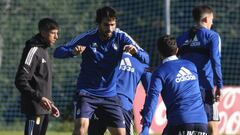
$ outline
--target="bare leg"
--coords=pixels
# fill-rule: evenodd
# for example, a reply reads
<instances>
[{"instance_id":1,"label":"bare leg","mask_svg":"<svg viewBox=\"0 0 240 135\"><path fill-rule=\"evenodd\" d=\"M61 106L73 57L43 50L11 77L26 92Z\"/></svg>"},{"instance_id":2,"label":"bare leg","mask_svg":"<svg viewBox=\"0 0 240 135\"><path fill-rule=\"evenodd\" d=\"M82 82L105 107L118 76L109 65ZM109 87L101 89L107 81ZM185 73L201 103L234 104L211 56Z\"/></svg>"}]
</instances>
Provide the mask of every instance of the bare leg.
<instances>
[{"instance_id":1,"label":"bare leg","mask_svg":"<svg viewBox=\"0 0 240 135\"><path fill-rule=\"evenodd\" d=\"M125 130L125 128L118 128L108 127L109 132L110 130L111 135L126 135Z\"/></svg>"},{"instance_id":2,"label":"bare leg","mask_svg":"<svg viewBox=\"0 0 240 135\"><path fill-rule=\"evenodd\" d=\"M76 119L75 122L74 130L72 135L86 135L87 133L88 128L89 124L89 118L78 118L80 119Z\"/></svg>"},{"instance_id":3,"label":"bare leg","mask_svg":"<svg viewBox=\"0 0 240 135\"><path fill-rule=\"evenodd\" d=\"M209 135L219 135L218 128L218 121L209 121L208 124Z\"/></svg>"}]
</instances>

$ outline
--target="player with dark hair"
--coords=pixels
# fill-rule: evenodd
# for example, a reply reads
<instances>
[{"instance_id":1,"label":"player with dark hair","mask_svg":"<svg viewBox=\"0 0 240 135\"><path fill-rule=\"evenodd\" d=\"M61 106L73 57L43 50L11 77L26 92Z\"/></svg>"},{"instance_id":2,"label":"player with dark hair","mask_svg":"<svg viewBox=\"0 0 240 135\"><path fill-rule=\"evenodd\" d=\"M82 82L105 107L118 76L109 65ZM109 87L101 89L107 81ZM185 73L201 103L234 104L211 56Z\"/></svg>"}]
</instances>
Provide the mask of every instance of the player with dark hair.
<instances>
[{"instance_id":1,"label":"player with dark hair","mask_svg":"<svg viewBox=\"0 0 240 135\"><path fill-rule=\"evenodd\" d=\"M107 6L97 10L96 15L96 20L98 27L89 31L79 35L64 45L57 48L54 53L54 56L58 58L66 58L75 56L82 53L82 57L81 70L78 78L77 85L77 102L75 105L75 125L73 135L81 135L86 134L89 124L89 119L93 116L94 112L100 110L102 118L106 121L106 124L111 133L112 134L121 135L125 135L125 124L118 97L117 96L116 86L118 65L120 62L123 52L124 51L128 52L136 58L145 63L149 63L149 57L147 53L141 48L137 45L135 41L126 33L117 28L116 29L117 18L116 11L112 8Z\"/></svg>"},{"instance_id":2,"label":"player with dark hair","mask_svg":"<svg viewBox=\"0 0 240 135\"><path fill-rule=\"evenodd\" d=\"M151 76L151 72L148 65L140 62L139 60L134 57L129 53L123 53L122 59L119 66L118 71L117 92L118 96L120 99L122 109L124 118L125 120L126 131L126 135L133 135L134 122L133 107L133 102L138 84L141 80L143 86L146 93L149 88ZM104 134L107 128L105 123L104 125L104 120L100 119L99 120L98 113L97 113L95 118L91 119L89 128L88 135L104 135Z\"/></svg>"},{"instance_id":3,"label":"player with dark hair","mask_svg":"<svg viewBox=\"0 0 240 135\"><path fill-rule=\"evenodd\" d=\"M221 68L221 39L218 33L212 30L211 29L213 22L213 10L210 6L206 5L200 5L193 8L192 12L193 18L196 24L196 25L189 30L178 37L177 42L180 51L179 52L181 58L189 60L195 64L197 68L199 76L199 83L205 105L205 109L208 117L209 134L214 135L218 135L218 121L220 120L216 104L214 103L220 101L221 91L223 84ZM214 76L216 81L216 89L214 95Z\"/></svg>"},{"instance_id":4,"label":"player with dark hair","mask_svg":"<svg viewBox=\"0 0 240 135\"><path fill-rule=\"evenodd\" d=\"M26 45L23 51L21 60L18 69L15 80L15 84L21 93L21 111L25 114L27 118L25 128L25 135L45 135L48 126L49 118L49 111L55 117L59 117L60 114L58 109L54 105L52 99L52 78L51 61L49 57L47 49L55 43L58 38L58 34L59 28L58 24L53 20L49 18L45 18L40 20L38 25L39 29L39 33L26 42Z\"/></svg>"},{"instance_id":5,"label":"player with dark hair","mask_svg":"<svg viewBox=\"0 0 240 135\"><path fill-rule=\"evenodd\" d=\"M166 107L167 121L168 119L167 125L164 130L163 135L181 135L196 134L207 135L208 130L207 125L207 117L205 112L198 81L198 76L196 66L191 62L187 60L178 59L176 55L178 50L175 38L168 35L158 38L158 42L157 44L160 55L163 59L162 64L156 68L157 69L153 72L149 90L146 97L143 110L141 112L142 118L141 122L143 125L141 135L149 135L149 128L151 124L154 113L158 102L158 97L160 93L161 95Z\"/></svg>"}]
</instances>

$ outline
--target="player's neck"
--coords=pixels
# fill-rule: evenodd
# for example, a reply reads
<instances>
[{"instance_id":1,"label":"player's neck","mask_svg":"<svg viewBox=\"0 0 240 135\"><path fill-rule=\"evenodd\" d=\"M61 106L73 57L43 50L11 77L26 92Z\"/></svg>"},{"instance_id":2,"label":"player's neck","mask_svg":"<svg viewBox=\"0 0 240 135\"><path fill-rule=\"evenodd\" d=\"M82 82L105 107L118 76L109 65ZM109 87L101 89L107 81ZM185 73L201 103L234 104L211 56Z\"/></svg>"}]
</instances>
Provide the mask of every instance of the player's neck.
<instances>
[{"instance_id":1,"label":"player's neck","mask_svg":"<svg viewBox=\"0 0 240 135\"><path fill-rule=\"evenodd\" d=\"M209 28L208 27L205 23L200 23L196 26L201 27L203 27L207 29L211 29Z\"/></svg>"}]
</instances>

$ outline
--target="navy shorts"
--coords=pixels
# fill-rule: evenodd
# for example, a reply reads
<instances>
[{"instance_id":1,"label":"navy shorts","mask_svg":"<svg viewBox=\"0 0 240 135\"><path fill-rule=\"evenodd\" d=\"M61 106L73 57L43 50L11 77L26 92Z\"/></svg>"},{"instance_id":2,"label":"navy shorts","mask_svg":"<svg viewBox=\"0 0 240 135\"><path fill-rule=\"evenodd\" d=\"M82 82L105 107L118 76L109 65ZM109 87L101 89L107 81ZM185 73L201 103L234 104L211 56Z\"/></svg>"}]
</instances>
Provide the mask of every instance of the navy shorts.
<instances>
[{"instance_id":1,"label":"navy shorts","mask_svg":"<svg viewBox=\"0 0 240 135\"><path fill-rule=\"evenodd\" d=\"M193 123L191 124L184 124L176 126L172 126L168 125L165 127L162 135L208 135L208 126L207 124Z\"/></svg>"},{"instance_id":2,"label":"navy shorts","mask_svg":"<svg viewBox=\"0 0 240 135\"><path fill-rule=\"evenodd\" d=\"M83 95L79 95L75 98L74 107L74 117L75 119L82 118L92 118L93 115L95 111L99 111L102 112L100 116L101 119L104 119L105 122L108 127L119 128L125 128L125 123L123 115L121 109L119 101L119 99L117 96L111 97L99 97L91 95L85 94Z\"/></svg>"},{"instance_id":3,"label":"navy shorts","mask_svg":"<svg viewBox=\"0 0 240 135\"><path fill-rule=\"evenodd\" d=\"M207 115L208 121L220 121L219 113L217 108L213 92L212 90L205 90L202 88L201 87L201 92L204 104L205 110Z\"/></svg>"},{"instance_id":4,"label":"navy shorts","mask_svg":"<svg viewBox=\"0 0 240 135\"><path fill-rule=\"evenodd\" d=\"M100 118L102 114L102 112L98 111L93 115L93 117L90 121L90 123L88 131L88 135L104 135L105 131L106 131L107 127L104 120L100 119ZM133 129L134 123L133 121L134 117L133 112L132 110L128 111L123 109L122 110L124 116L126 129L126 135L132 135L134 134Z\"/></svg>"}]
</instances>

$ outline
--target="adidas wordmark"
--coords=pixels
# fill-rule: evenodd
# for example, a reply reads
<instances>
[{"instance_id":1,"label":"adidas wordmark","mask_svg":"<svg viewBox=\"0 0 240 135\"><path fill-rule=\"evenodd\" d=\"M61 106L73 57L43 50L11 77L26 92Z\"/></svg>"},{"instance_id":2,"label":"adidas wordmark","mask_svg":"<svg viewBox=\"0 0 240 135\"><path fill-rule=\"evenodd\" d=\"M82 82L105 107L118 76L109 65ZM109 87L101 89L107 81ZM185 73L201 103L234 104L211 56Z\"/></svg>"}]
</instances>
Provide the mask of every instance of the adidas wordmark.
<instances>
[{"instance_id":1,"label":"adidas wordmark","mask_svg":"<svg viewBox=\"0 0 240 135\"><path fill-rule=\"evenodd\" d=\"M183 67L181 67L180 70L179 70L175 80L177 83L184 82L182 81L196 80L196 76L193 75L187 68Z\"/></svg>"}]
</instances>

